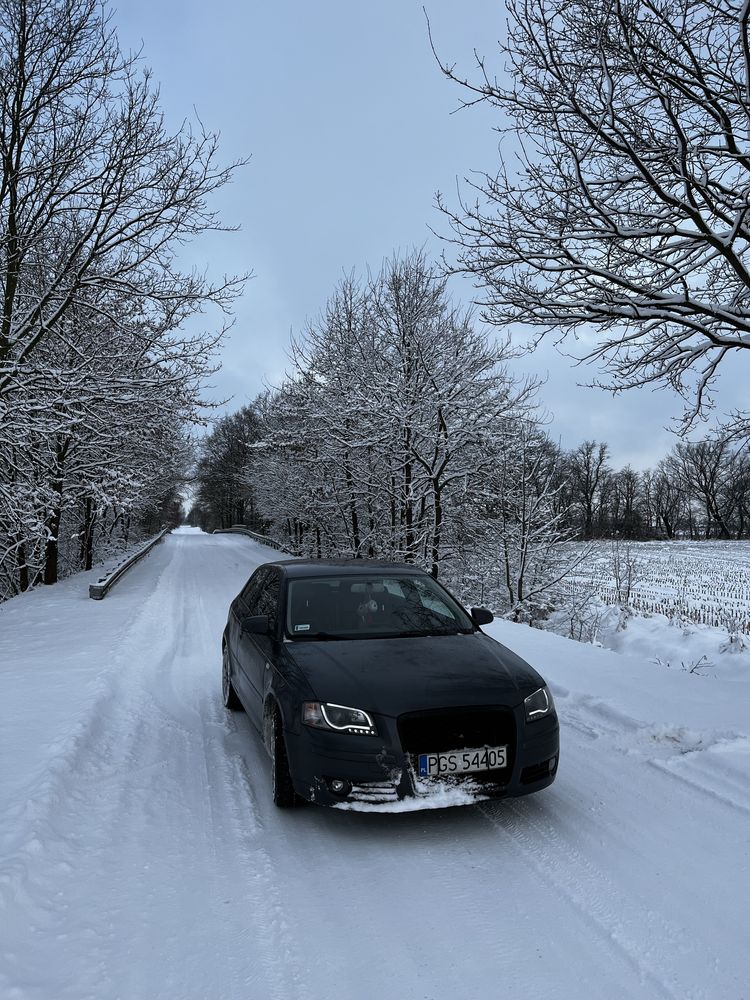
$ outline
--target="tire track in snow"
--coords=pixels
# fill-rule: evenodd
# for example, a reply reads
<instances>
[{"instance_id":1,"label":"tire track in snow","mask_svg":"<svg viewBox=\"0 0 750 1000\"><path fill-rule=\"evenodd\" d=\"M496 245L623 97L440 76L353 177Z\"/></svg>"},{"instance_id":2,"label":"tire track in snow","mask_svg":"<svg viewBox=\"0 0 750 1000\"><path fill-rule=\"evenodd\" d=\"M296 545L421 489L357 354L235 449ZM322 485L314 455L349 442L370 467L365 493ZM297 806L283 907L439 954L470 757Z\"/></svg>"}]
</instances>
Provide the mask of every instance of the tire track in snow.
<instances>
[{"instance_id":1,"label":"tire track in snow","mask_svg":"<svg viewBox=\"0 0 750 1000\"><path fill-rule=\"evenodd\" d=\"M190 850L182 853L200 859L206 870L200 875L207 893L206 904L210 909L209 926L228 927L229 937L217 947L225 952L221 966L240 966L231 973L234 989L241 996L252 986L270 998L296 997L299 992L294 970L294 954L273 898L273 882L268 878L269 862L261 841L262 826L251 803L239 817L234 800L235 783L227 779L238 772L236 762L228 762L226 751L226 725L222 725L218 680L220 676L219 642L221 627L207 614L203 600L205 581L187 575L180 587L169 594L171 605L160 610L176 628L173 641L151 661L148 682L141 694L157 730L165 733L175 726L184 741L181 770L175 783L180 792L169 817L154 817L170 833L178 813L184 812ZM175 965L179 964L184 942L175 940ZM245 904L239 915L231 908L238 895ZM169 990L179 987L173 980Z\"/></svg>"},{"instance_id":2,"label":"tire track in snow","mask_svg":"<svg viewBox=\"0 0 750 1000\"><path fill-rule=\"evenodd\" d=\"M71 949L81 955L74 980L56 983L55 996L100 999L106 996L169 997L212 995L200 924L226 932L212 943L211 971L232 988L228 996L257 995L281 1000L301 996L294 951L275 890L272 865L262 843L263 828L249 798L240 810L235 801L240 765L231 749L234 724L226 725L218 706L220 669L219 640L228 598L217 596L209 612L202 600L207 581L180 558L179 546L135 617L117 639L122 648L94 712L80 728L35 815L37 836L17 848L15 881L6 902L19 931L10 943L8 980L29 983L28 996L36 996L33 971L19 956L23 936L57 942L62 962ZM226 562L237 555L215 547L212 575L223 578ZM50 996L43 976L38 983L38 996ZM164 623L180 623L178 637ZM131 955L151 957L150 962L132 961Z\"/></svg>"},{"instance_id":3,"label":"tire track in snow","mask_svg":"<svg viewBox=\"0 0 750 1000\"><path fill-rule=\"evenodd\" d=\"M709 798L745 815L750 815L750 783L747 779L747 772L734 774L720 767L715 759L716 755L710 747L686 752L678 756L673 756L664 760L654 759L647 761L650 765L674 780L683 784ZM742 756L744 762L750 763L750 753L746 749ZM747 740L737 739L737 743L747 743Z\"/></svg>"},{"instance_id":4,"label":"tire track in snow","mask_svg":"<svg viewBox=\"0 0 750 1000\"><path fill-rule=\"evenodd\" d=\"M112 662L101 670L96 683L97 691L87 715L77 721L63 738L50 747L50 752L57 755L42 777L29 788L24 799L10 806L13 822L7 826L14 832L2 844L2 862L0 866L0 889L5 905L10 905L16 892L21 892L30 865L34 864L43 847L47 829L56 825L56 814L70 795L81 772L85 769L90 758L90 748L98 740L105 739L105 721L109 706L119 697L117 676L127 657L121 652L113 653ZM156 575L156 587L175 556L173 548L163 545L157 549L158 559L149 558L133 572L150 570L149 576ZM120 649L132 629L132 624L125 622L112 641L112 650Z\"/></svg>"},{"instance_id":5,"label":"tire track in snow","mask_svg":"<svg viewBox=\"0 0 750 1000\"><path fill-rule=\"evenodd\" d=\"M540 879L561 895L598 937L603 948L615 950L633 970L641 984L649 990L648 995L675 1000L711 1000L703 991L670 983L664 977L662 954L666 943L672 951L688 950L681 929L672 925L654 910L644 913L640 905L628 896L624 887L614 883L607 873L583 855L571 839L561 834L554 816L547 820L528 802L522 799L477 805L477 809L491 825L504 835L504 844L520 855L519 862L532 867ZM640 940L628 933L628 927L642 927L645 923L647 927Z\"/></svg>"},{"instance_id":6,"label":"tire track in snow","mask_svg":"<svg viewBox=\"0 0 750 1000\"><path fill-rule=\"evenodd\" d=\"M681 728L637 721L588 696L579 696L563 709L563 730L571 729L592 742L607 736L621 754L640 757L650 766L710 798L744 814L750 814L750 785L746 763L750 761L750 740L732 733L690 732ZM737 757L738 765L732 768L729 763L732 757Z\"/></svg>"},{"instance_id":7,"label":"tire track in snow","mask_svg":"<svg viewBox=\"0 0 750 1000\"><path fill-rule=\"evenodd\" d=\"M235 733L239 727L220 703L220 630L207 614L202 589L194 578L190 593L197 616L187 613L187 603L183 598L178 612L182 617L181 641L178 645L178 655L170 662L174 682L174 665L193 652L193 643L202 640L200 659L209 669L196 675L194 679L201 682L192 689L198 698L189 698L183 704L194 716L202 737L203 779L207 795L210 842L217 865L227 861L219 856L217 845L226 842L226 817L230 815L233 834L230 843L233 860L238 861L247 881L254 886L254 906L255 940L263 941L262 958L271 989L267 996L292 999L301 995L296 950L292 941L277 888L272 862L263 844L263 825L251 786L239 755L231 752L227 730L231 726ZM236 797L251 792L243 810ZM219 771L221 780L212 777ZM265 905L259 908L258 899Z\"/></svg>"}]
</instances>

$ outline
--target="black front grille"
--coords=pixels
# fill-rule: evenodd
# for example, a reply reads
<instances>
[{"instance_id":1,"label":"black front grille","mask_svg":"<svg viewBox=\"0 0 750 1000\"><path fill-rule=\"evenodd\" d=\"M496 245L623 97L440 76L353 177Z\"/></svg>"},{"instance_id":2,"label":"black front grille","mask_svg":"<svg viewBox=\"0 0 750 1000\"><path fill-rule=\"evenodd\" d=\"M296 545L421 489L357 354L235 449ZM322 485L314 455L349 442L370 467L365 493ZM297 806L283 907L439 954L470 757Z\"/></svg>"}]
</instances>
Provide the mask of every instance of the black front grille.
<instances>
[{"instance_id":1,"label":"black front grille","mask_svg":"<svg viewBox=\"0 0 750 1000\"><path fill-rule=\"evenodd\" d=\"M398 717L397 724L402 749L413 757L423 753L437 753L468 748L508 746L507 766L501 770L485 772L488 779L508 781L513 769L516 747L516 723L512 710L501 706L483 707L454 708L408 713ZM476 779L483 775L475 773L470 776Z\"/></svg>"}]
</instances>

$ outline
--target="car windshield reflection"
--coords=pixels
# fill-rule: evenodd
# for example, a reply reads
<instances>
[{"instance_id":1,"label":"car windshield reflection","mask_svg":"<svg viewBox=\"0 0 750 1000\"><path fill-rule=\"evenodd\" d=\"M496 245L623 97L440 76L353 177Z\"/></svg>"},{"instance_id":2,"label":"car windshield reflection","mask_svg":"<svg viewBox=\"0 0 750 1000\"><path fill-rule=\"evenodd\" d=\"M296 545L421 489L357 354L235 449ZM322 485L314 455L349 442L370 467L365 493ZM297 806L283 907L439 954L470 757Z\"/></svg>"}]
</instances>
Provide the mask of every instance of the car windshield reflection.
<instances>
[{"instance_id":1,"label":"car windshield reflection","mask_svg":"<svg viewBox=\"0 0 750 1000\"><path fill-rule=\"evenodd\" d=\"M474 625L462 608L429 576L345 576L311 579L294 579L290 581L287 602L286 635L293 640L325 640L379 638L466 634L474 631Z\"/></svg>"}]
</instances>

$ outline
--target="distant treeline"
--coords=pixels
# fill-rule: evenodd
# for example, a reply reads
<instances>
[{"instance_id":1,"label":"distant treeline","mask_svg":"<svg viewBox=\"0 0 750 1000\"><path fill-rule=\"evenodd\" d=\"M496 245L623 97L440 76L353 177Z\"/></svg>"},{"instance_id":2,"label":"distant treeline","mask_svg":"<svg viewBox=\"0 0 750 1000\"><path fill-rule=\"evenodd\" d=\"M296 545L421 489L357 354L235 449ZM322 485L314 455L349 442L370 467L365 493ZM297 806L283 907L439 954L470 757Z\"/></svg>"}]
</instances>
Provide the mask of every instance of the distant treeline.
<instances>
[{"instance_id":1,"label":"distant treeline","mask_svg":"<svg viewBox=\"0 0 750 1000\"><path fill-rule=\"evenodd\" d=\"M564 515L561 521L578 540L619 537L637 540L687 538L694 540L750 538L750 456L746 447L735 445L728 439L718 437L677 444L655 468L638 473L629 466L619 469L611 467L607 443L588 440L568 452L547 439L544 447L555 469L556 508ZM257 402L219 420L213 432L203 440L196 503L190 515L193 522L209 529L243 523L257 530L272 530L293 544L303 529L265 517L257 502L255 487L247 475L250 463L233 464L242 447L258 447L263 435L259 409L267 408L265 398L259 408Z\"/></svg>"}]
</instances>

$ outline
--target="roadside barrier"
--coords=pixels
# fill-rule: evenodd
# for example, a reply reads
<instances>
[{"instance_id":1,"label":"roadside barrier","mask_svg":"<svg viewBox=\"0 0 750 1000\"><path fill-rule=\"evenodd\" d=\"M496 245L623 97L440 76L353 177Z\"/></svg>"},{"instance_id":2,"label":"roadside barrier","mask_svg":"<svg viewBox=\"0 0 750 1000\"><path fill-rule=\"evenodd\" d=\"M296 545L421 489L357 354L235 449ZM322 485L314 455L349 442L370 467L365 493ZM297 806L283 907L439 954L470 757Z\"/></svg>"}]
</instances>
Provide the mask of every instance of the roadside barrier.
<instances>
[{"instance_id":1,"label":"roadside barrier","mask_svg":"<svg viewBox=\"0 0 750 1000\"><path fill-rule=\"evenodd\" d=\"M213 533L237 533L245 535L264 545L274 548L288 555L294 555L289 550L280 543L274 539L257 533L240 525L224 529L214 529Z\"/></svg>"},{"instance_id":2,"label":"roadside barrier","mask_svg":"<svg viewBox=\"0 0 750 1000\"><path fill-rule=\"evenodd\" d=\"M101 601L107 595L109 591L124 575L127 571L145 556L170 532L172 528L166 528L127 558L109 574L105 577L100 578L98 582L89 586L89 598Z\"/></svg>"}]
</instances>

